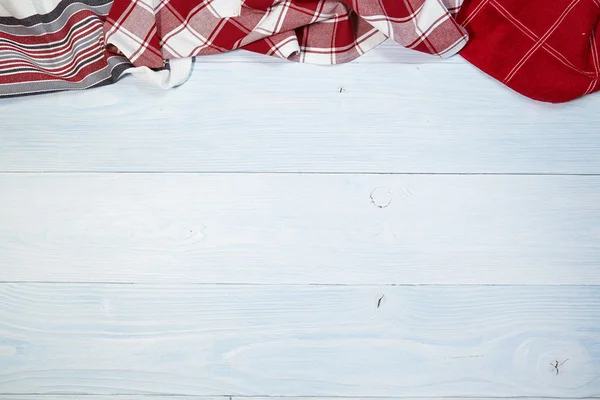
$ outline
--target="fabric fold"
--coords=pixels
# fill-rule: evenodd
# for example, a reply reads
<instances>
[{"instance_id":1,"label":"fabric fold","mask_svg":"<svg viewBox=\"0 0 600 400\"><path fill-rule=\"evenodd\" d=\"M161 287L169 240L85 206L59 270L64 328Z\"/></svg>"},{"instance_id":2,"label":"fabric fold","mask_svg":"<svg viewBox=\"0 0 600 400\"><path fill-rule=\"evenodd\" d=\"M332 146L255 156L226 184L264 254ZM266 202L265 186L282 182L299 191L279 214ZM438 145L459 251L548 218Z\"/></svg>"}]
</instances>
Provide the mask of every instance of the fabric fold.
<instances>
[{"instance_id":1,"label":"fabric fold","mask_svg":"<svg viewBox=\"0 0 600 400\"><path fill-rule=\"evenodd\" d=\"M178 86L186 80L192 70L192 57L213 54L242 48L247 50L294 61L318 64L336 64L351 61L375 47L389 37L407 48L444 57L452 56L466 44L467 34L452 16L460 9L462 0L136 0L38 0L34 2L18 0L0 0L0 97L66 90L79 90L113 83L126 72L163 88Z\"/></svg>"},{"instance_id":2,"label":"fabric fold","mask_svg":"<svg viewBox=\"0 0 600 400\"><path fill-rule=\"evenodd\" d=\"M219 53L241 48L294 61L321 64L337 64L353 60L378 45L389 37L407 48L448 58L459 51L468 41L467 33L452 17L460 8L462 0L245 0L239 3L235 0L206 0L199 2L184 0L116 0L105 24L106 41L114 51L127 57L137 66L161 68L166 60Z\"/></svg>"},{"instance_id":3,"label":"fabric fold","mask_svg":"<svg viewBox=\"0 0 600 400\"><path fill-rule=\"evenodd\" d=\"M33 2L18 0L3 0L0 4L0 97L21 95L64 90L79 90L111 83L117 80L125 70L133 65L124 57L105 52L103 30L104 21L112 5L112 0L40 0Z\"/></svg>"},{"instance_id":4,"label":"fabric fold","mask_svg":"<svg viewBox=\"0 0 600 400\"><path fill-rule=\"evenodd\" d=\"M483 71L519 93L536 100L555 103L565 102L590 93L600 90L600 0L530 0L526 1L508 0L466 0L457 19L470 33L470 42L459 54Z\"/></svg>"}]
</instances>

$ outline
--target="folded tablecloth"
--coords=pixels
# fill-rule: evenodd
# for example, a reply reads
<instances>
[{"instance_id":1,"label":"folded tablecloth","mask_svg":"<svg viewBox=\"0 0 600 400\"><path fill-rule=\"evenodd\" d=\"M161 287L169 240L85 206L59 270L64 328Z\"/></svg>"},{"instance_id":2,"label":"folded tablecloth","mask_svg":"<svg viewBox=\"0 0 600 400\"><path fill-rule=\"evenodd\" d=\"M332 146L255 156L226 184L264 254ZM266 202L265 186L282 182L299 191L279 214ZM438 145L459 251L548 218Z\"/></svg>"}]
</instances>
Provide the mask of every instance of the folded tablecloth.
<instances>
[{"instance_id":1,"label":"folded tablecloth","mask_svg":"<svg viewBox=\"0 0 600 400\"><path fill-rule=\"evenodd\" d=\"M460 54L482 70L519 93L537 100L556 103L567 101L600 90L600 28L600 0L466 0L458 19L470 32L470 42Z\"/></svg>"},{"instance_id":2,"label":"folded tablecloth","mask_svg":"<svg viewBox=\"0 0 600 400\"><path fill-rule=\"evenodd\" d=\"M174 87L185 81L191 70L191 56L211 54L240 48L297 61L321 64L335 64L353 60L390 37L405 47L445 57L453 55L467 43L467 33L452 17L460 8L462 0L117 0L0 0L0 97L64 90L86 89L114 82L125 73L132 73L163 87Z\"/></svg>"},{"instance_id":3,"label":"folded tablecloth","mask_svg":"<svg viewBox=\"0 0 600 400\"><path fill-rule=\"evenodd\" d=\"M14 0L0 0L0 96L22 95L26 94L71 89L84 89L114 82L131 64L126 58L112 53L105 52L103 29L104 20L112 5L112 0L38 0L34 1Z\"/></svg>"},{"instance_id":4,"label":"folded tablecloth","mask_svg":"<svg viewBox=\"0 0 600 400\"><path fill-rule=\"evenodd\" d=\"M465 30L455 22L453 14L459 10L462 0L246 0L242 2L231 0L115 0L105 26L107 43L138 66L157 68L163 66L164 60L217 53L240 48L297 61L320 64L335 64L352 60L381 43L389 37L405 47L440 56L452 56L468 42Z\"/></svg>"}]
</instances>

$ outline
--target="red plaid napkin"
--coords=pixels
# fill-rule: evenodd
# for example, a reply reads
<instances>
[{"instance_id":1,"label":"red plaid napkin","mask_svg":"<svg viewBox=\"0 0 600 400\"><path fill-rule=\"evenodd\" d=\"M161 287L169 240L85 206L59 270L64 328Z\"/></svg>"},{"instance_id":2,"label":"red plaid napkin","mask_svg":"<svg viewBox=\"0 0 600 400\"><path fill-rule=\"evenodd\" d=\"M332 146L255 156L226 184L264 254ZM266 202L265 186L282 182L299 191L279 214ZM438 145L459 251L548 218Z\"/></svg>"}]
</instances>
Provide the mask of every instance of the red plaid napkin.
<instances>
[{"instance_id":1,"label":"red plaid napkin","mask_svg":"<svg viewBox=\"0 0 600 400\"><path fill-rule=\"evenodd\" d=\"M598 0L466 0L458 19L469 30L470 42L461 53L468 61L521 94L537 100L549 102L564 102L599 90L600 62L599 52L600 30L596 29L600 20L600 4Z\"/></svg>"},{"instance_id":2,"label":"red plaid napkin","mask_svg":"<svg viewBox=\"0 0 600 400\"><path fill-rule=\"evenodd\" d=\"M457 53L467 42L466 32L452 17L458 11L463 0L243 0L204 0L200 1L180 0L115 0L105 26L106 42L116 48L137 66L162 67L165 59L169 59L211 54L242 48L295 61L323 64L335 64L353 60L390 37L405 47L445 57Z\"/></svg>"}]
</instances>

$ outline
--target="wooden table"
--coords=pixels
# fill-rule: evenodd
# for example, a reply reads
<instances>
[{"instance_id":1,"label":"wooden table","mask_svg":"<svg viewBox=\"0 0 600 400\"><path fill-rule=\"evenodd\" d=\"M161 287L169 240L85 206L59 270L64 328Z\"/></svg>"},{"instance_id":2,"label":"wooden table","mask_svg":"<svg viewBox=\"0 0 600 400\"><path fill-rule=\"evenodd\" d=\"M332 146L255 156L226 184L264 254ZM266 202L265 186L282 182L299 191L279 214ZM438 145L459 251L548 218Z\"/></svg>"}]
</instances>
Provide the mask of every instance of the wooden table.
<instances>
[{"instance_id":1,"label":"wooden table","mask_svg":"<svg viewBox=\"0 0 600 400\"><path fill-rule=\"evenodd\" d=\"M457 57L443 61L385 45L353 63L334 67L300 65L240 52L200 59L188 84L166 92L127 77L116 85L87 91L0 100L0 400L147 400L264 397L371 398L582 398L600 395L600 94L562 105L539 104L513 93Z\"/></svg>"}]
</instances>

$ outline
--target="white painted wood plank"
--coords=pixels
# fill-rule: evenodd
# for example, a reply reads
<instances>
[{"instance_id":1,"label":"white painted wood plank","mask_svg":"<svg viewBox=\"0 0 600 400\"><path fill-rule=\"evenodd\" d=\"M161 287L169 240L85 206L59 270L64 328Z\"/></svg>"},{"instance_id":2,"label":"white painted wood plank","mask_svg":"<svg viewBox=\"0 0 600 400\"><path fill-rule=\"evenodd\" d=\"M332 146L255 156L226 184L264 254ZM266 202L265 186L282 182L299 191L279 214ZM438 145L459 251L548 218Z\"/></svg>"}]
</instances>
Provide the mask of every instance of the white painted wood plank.
<instances>
[{"instance_id":1,"label":"white painted wood plank","mask_svg":"<svg viewBox=\"0 0 600 400\"><path fill-rule=\"evenodd\" d=\"M302 400L307 399L304 397L282 396L270 396L266 397L254 396L191 396L184 395L182 396L162 395L84 395L78 394L76 398L83 398L87 400L173 400L173 397L183 400L239 400L243 399L264 400ZM68 395L41 395L37 394L23 395L4 395L0 394L0 400L31 400L35 399L42 400L64 400L72 397ZM423 397L369 397L365 396L347 397L340 396L330 397L314 396L314 400L366 400L387 399L392 400L396 399L409 400L423 400ZM459 397L455 397L450 400L509 400L512 398L493 397L489 398ZM574 398L569 398L561 397L561 399L566 400L596 399L598 397ZM426 400L448 400L448 397L430 397Z\"/></svg>"},{"instance_id":2,"label":"white painted wood plank","mask_svg":"<svg viewBox=\"0 0 600 400\"><path fill-rule=\"evenodd\" d=\"M600 287L343 287L195 285L157 286L134 285L32 284L4 284L0 286L0 391L13 394L44 393L227 395L319 396L512 397L521 396L554 397L600 396ZM559 373L550 365L559 360Z\"/></svg>"},{"instance_id":3,"label":"white painted wood plank","mask_svg":"<svg viewBox=\"0 0 600 400\"><path fill-rule=\"evenodd\" d=\"M288 396L268 396L264 397L258 396L221 396L174 395L170 394L158 395L154 394L146 395L142 394L126 395L102 395L78 394L74 395L64 394L57 395L39 394L18 395L12 394L0 394L0 400L67 400L73 398L91 400L171 400L175 398L183 400L244 400L303 400L308 397ZM309 396L317 400L375 400L379 399L394 400L424 400L424 397L408 397L376 396L372 397L366 396L331 396L327 397L323 396ZM514 397L428 397L427 400L509 400L514 399ZM599 397L579 397L575 398L565 397L553 397L550 399L574 400L598 399Z\"/></svg>"},{"instance_id":4,"label":"white painted wood plank","mask_svg":"<svg viewBox=\"0 0 600 400\"><path fill-rule=\"evenodd\" d=\"M295 284L318 283L387 284L600 284L600 177L586 176L321 175L255 174L1 174L0 185L0 281L119 282L166 282Z\"/></svg>"},{"instance_id":5,"label":"white painted wood plank","mask_svg":"<svg viewBox=\"0 0 600 400\"><path fill-rule=\"evenodd\" d=\"M375 64L379 63L408 64L447 63L465 63L466 61L458 56L445 59L405 48L390 40L388 40L380 45L375 49L368 52L359 58L353 61L353 63L362 63ZM283 63L290 62L276 57L271 57L243 50L235 51L208 56L197 57L195 62L202 63L233 63L237 62L248 63Z\"/></svg>"},{"instance_id":6,"label":"white painted wood plank","mask_svg":"<svg viewBox=\"0 0 600 400\"><path fill-rule=\"evenodd\" d=\"M389 65L348 64L330 68L299 64L199 63L190 82L173 91L154 89L133 79L126 79L116 85L78 93L65 93L3 100L0 104L0 115L4 116L0 130L0 171L68 171L323 172L499 173L598 174L600 169L600 95L593 95L565 105L545 105L520 97L467 64Z\"/></svg>"}]
</instances>

